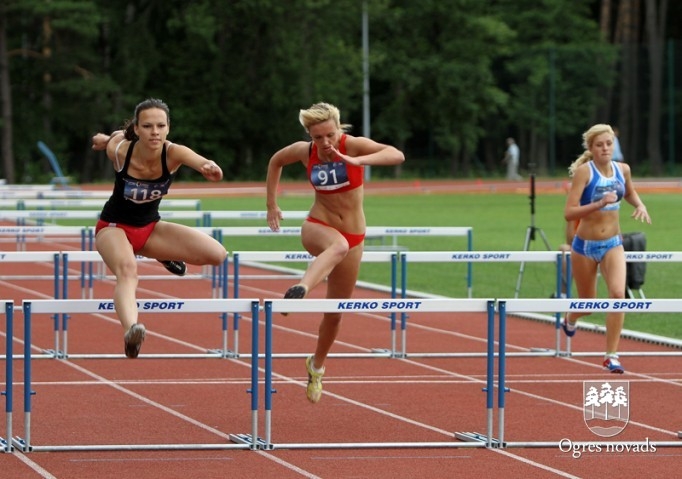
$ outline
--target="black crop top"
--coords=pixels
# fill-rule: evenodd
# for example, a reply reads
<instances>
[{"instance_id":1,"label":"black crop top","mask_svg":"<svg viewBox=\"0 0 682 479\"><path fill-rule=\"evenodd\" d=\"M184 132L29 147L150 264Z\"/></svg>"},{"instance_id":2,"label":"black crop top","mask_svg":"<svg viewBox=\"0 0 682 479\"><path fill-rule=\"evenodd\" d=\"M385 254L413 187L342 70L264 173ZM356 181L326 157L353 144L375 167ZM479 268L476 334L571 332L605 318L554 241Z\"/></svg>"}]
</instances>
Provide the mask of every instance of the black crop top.
<instances>
[{"instance_id":1,"label":"black crop top","mask_svg":"<svg viewBox=\"0 0 682 479\"><path fill-rule=\"evenodd\" d=\"M162 197L167 194L174 177L168 169L166 161L166 145L164 144L161 157L162 169L162 177L152 180L142 180L131 177L127 172L132 154L136 141L132 141L128 149L123 167L120 171L116 172L113 193L105 204L101 213L100 219L107 222L120 223L133 226L144 226L160 219L159 206Z\"/></svg>"}]
</instances>

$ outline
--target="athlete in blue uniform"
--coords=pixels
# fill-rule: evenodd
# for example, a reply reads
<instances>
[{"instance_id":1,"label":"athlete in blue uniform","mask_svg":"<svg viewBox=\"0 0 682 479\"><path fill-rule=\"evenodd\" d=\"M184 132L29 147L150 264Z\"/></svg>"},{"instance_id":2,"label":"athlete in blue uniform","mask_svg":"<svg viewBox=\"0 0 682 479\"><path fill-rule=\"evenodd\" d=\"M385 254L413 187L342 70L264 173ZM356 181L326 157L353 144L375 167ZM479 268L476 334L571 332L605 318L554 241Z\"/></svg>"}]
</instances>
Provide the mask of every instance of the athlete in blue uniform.
<instances>
[{"instance_id":1,"label":"athlete in blue uniform","mask_svg":"<svg viewBox=\"0 0 682 479\"><path fill-rule=\"evenodd\" d=\"M612 161L615 135L610 125L598 124L593 126L583 134L584 153L569 167L569 174L573 179L566 203L564 215L567 221L579 221L571 247L571 263L577 291L579 298L595 298L597 291L597 273L599 268L607 286L609 298L620 299L625 297L626 266L619 219L620 204L623 198L635 208L631 218L650 224L651 220L645 206L633 186L629 164ZM624 321L624 312L606 313L606 351L603 366L613 373L625 372L617 356L619 340ZM577 319L591 313L571 312L565 316L562 326L568 337L575 335Z\"/></svg>"}]
</instances>

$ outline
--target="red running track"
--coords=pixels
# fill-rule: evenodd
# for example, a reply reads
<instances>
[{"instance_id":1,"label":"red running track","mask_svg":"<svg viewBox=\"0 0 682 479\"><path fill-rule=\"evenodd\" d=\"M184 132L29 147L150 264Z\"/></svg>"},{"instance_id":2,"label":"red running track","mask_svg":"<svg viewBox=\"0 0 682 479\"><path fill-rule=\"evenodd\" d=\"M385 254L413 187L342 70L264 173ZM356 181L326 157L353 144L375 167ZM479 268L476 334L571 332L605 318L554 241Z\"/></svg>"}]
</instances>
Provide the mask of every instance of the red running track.
<instances>
[{"instance_id":1,"label":"red running track","mask_svg":"<svg viewBox=\"0 0 682 479\"><path fill-rule=\"evenodd\" d=\"M414 314L409 319L407 346L409 353L473 352L472 357L357 358L333 357L328 361L323 400L315 406L306 401L303 356L314 349L319 314L305 314L275 317L274 353L296 356L274 358L274 393L271 422L273 451L230 449L29 452L0 455L3 468L13 478L77 478L140 477L149 478L276 477L340 478L487 477L608 477L618 470L618 477L673 476L680 460L680 447L659 448L655 451L585 451L578 459L556 447L512 447L487 449L467 447L368 447L375 443L452 443L456 432L486 432L485 381L486 319L483 314L443 313ZM140 316L150 330L139 359L34 359L31 442L34 446L182 444L230 444L229 435L251 432L249 359L149 359L144 354L167 353L198 353L221 346L221 321L216 314L148 314ZM598 366L600 358L508 357L504 440L514 443L600 441L586 426L582 414L583 380L614 380ZM675 441L682 427L679 358L636 356L623 359L628 373L615 379L630 381L630 421L615 441ZM69 323L69 354L122 354L122 331L115 316L74 314ZM388 316L373 314L347 314L334 353L369 353L375 348L391 348ZM507 328L507 352L517 353L554 345L555 330L552 324L510 317ZM170 277L166 280L141 280L139 298L207 298L212 294L209 280ZM45 280L1 280L2 296L19 304L27 298L52 298L52 282ZM241 297L278 298L293 280L242 279ZM35 317L31 342L36 353L54 346L52 319ZM573 341L573 351L601 351L603 335L580 331ZM51 272L51 264L4 265L3 276L17 274L43 276ZM21 382L15 390L14 435L25 434ZM240 324L239 352L250 352L251 317L244 315ZM666 348L624 339L622 351L670 351ZM110 299L113 286L109 280L96 282L95 298ZM165 270L153 263L143 263L140 274L162 274ZM385 293L359 288L356 298L388 297ZM15 320L15 353L21 350L22 326L19 319ZM80 284L70 281L71 298L80 298ZM23 361L15 361L14 378L23 378ZM324 444L361 443L364 447L324 447ZM265 429L262 395L259 415L260 433ZM322 297L324 287L318 287L310 297ZM306 447L278 447L281 443Z\"/></svg>"}]
</instances>

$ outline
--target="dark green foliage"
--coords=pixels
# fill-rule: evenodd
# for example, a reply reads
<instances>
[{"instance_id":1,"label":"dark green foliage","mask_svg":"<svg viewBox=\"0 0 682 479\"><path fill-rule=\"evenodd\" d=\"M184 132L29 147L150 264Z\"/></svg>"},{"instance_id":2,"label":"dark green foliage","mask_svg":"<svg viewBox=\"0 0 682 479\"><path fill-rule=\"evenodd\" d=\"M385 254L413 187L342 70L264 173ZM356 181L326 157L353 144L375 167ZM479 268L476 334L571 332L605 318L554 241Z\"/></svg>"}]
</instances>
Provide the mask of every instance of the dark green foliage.
<instances>
[{"instance_id":1,"label":"dark green foliage","mask_svg":"<svg viewBox=\"0 0 682 479\"><path fill-rule=\"evenodd\" d=\"M298 110L320 100L335 103L341 108L343 121L354 125L353 134L363 134L363 101L362 0L78 0L3 1L8 21L7 36L16 181L48 181L50 176L35 144L43 139L56 153L66 173L83 182L111 179L112 171L103 154L90 151L90 135L119 128L144 98L163 98L171 107L171 138L220 163L228 178L263 180L268 159L280 147L307 136L297 121ZM446 176L497 175L505 138L513 131L526 138L524 157L545 161L548 132L548 89L551 72L556 80L556 134L566 141L575 141L603 103L604 92L615 85L615 73L609 69L617 52L602 40L589 0L437 0L368 0L371 137L404 149L408 159L402 169L382 171L381 175ZM559 164L569 164L576 151L564 148ZM199 176L190 171L183 173L185 179ZM555 52L555 64L550 61L549 52Z\"/></svg>"}]
</instances>

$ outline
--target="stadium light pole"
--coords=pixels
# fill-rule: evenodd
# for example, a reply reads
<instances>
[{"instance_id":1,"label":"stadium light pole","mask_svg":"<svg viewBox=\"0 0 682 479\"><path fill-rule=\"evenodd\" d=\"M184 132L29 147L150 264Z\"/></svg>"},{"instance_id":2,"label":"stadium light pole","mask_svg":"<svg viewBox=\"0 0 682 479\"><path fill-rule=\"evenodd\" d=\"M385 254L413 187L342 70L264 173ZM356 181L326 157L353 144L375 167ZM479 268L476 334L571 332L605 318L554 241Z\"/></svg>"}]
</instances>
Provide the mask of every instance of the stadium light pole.
<instances>
[{"instance_id":1,"label":"stadium light pole","mask_svg":"<svg viewBox=\"0 0 682 479\"><path fill-rule=\"evenodd\" d=\"M371 134L370 127L370 96L369 73L369 28L368 21L367 0L363 0L362 9L362 39L363 85L363 136L369 138ZM371 177L371 166L366 165L364 171L365 180L369 181Z\"/></svg>"}]
</instances>

